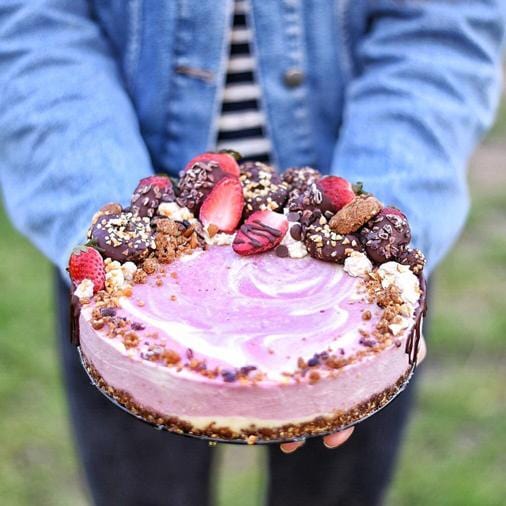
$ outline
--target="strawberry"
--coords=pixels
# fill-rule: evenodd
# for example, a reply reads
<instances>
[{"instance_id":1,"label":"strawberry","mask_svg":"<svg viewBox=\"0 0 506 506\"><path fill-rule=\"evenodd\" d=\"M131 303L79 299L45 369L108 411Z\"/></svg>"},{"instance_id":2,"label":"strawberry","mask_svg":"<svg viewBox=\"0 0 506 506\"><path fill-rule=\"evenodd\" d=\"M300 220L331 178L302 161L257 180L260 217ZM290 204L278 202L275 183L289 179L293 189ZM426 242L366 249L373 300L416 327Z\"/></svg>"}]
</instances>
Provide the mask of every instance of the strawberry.
<instances>
[{"instance_id":1,"label":"strawberry","mask_svg":"<svg viewBox=\"0 0 506 506\"><path fill-rule=\"evenodd\" d=\"M352 184L343 178L336 176L325 176L315 183L317 188L322 194L322 201L321 205L322 211L329 211L334 213L349 203L355 198L355 194L352 188Z\"/></svg>"},{"instance_id":2,"label":"strawberry","mask_svg":"<svg viewBox=\"0 0 506 506\"><path fill-rule=\"evenodd\" d=\"M214 224L220 232L231 233L238 227L242 214L244 205L244 201L242 185L237 177L227 176L218 181L211 191L204 200L200 209L199 218L202 223L206 228Z\"/></svg>"},{"instance_id":3,"label":"strawberry","mask_svg":"<svg viewBox=\"0 0 506 506\"><path fill-rule=\"evenodd\" d=\"M153 175L140 180L138 186L145 186L150 185L157 186L161 190L166 190L169 186L173 186L169 178L165 176L161 176Z\"/></svg>"},{"instance_id":4,"label":"strawberry","mask_svg":"<svg viewBox=\"0 0 506 506\"><path fill-rule=\"evenodd\" d=\"M197 162L206 162L213 161L217 163L222 171L233 176L239 177L240 171L236 158L241 156L234 152L223 151L218 153L210 152L203 153L195 157L188 162L183 172L185 172Z\"/></svg>"},{"instance_id":5,"label":"strawberry","mask_svg":"<svg viewBox=\"0 0 506 506\"><path fill-rule=\"evenodd\" d=\"M268 210L263 210L255 212L248 217L237 233L232 246L234 251L239 255L246 256L264 252L275 248L280 244L288 229L288 220L284 215Z\"/></svg>"},{"instance_id":6,"label":"strawberry","mask_svg":"<svg viewBox=\"0 0 506 506\"><path fill-rule=\"evenodd\" d=\"M77 285L86 278L92 281L94 286L94 293L104 288L105 284L105 271L103 259L97 250L88 246L79 246L72 251L69 261L68 269L72 282Z\"/></svg>"},{"instance_id":7,"label":"strawberry","mask_svg":"<svg viewBox=\"0 0 506 506\"><path fill-rule=\"evenodd\" d=\"M173 201L175 197L172 182L167 176L158 176L154 175L141 179L133 193L131 200L131 208L141 217L147 217L152 218L155 214L158 207L161 202L169 202Z\"/></svg>"}]
</instances>

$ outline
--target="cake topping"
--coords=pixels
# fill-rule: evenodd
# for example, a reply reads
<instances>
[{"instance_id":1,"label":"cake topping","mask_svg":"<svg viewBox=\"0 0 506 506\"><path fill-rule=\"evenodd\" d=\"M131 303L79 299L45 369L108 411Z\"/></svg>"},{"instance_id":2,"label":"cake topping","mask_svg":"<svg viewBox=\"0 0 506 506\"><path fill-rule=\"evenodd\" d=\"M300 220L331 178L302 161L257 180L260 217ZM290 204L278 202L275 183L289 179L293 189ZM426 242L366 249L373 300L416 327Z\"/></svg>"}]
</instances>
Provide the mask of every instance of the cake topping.
<instances>
[{"instance_id":1,"label":"cake topping","mask_svg":"<svg viewBox=\"0 0 506 506\"><path fill-rule=\"evenodd\" d=\"M244 201L242 187L239 178L227 176L220 180L205 199L200 210L199 219L207 230L210 225L214 225L218 231L228 233L234 232L240 222L244 206Z\"/></svg>"},{"instance_id":2,"label":"cake topping","mask_svg":"<svg viewBox=\"0 0 506 506\"><path fill-rule=\"evenodd\" d=\"M90 238L102 252L104 256L121 262L130 261L139 261L146 257L154 246L149 217L142 217L131 212L121 212L123 213L106 215L100 217L90 231Z\"/></svg>"},{"instance_id":3,"label":"cake topping","mask_svg":"<svg viewBox=\"0 0 506 506\"><path fill-rule=\"evenodd\" d=\"M118 204L108 204L95 215L89 234L96 248L92 254L102 262L102 281L95 287L93 273L75 283L75 299L98 309L134 307L147 311L152 303L151 290L160 288L163 299L179 314L185 298L177 288L184 283L165 268L167 264L179 258L178 267L187 264L193 268L195 259L231 245L235 253L245 256L271 251L288 262L293 258L301 259L307 255L326 262L343 264L344 283L358 283L353 296L375 305L374 310L361 314L359 303L350 310L362 325L355 344L360 344L360 353L375 353L380 349L402 339L402 333L411 326L420 296L421 274L425 261L420 251L408 248L411 236L406 216L396 208L384 207L376 198L337 176L323 176L311 167L289 168L280 178L270 166L257 162L238 164L229 153L205 153L191 160L181 174L175 197L170 178L154 175L141 180L134 192L130 209L124 209ZM260 381L263 374L261 370L251 374L232 364L217 367L212 361L198 356L199 347L192 344L198 355L174 361L162 342L156 360L176 368L188 368L207 377L228 381ZM109 337L120 336L126 348L148 354L146 343L154 344L148 336L151 324L146 320L147 330L122 319L122 311L116 315L96 314L92 321L93 328L102 329ZM286 373L286 381L318 381L321 373L344 366L351 357L340 355L334 345L308 359L300 373ZM253 273L258 272L263 259L252 259L247 284L237 284L243 289L250 285ZM269 276L278 279L274 271L267 271L264 281L273 294L277 288ZM314 325L329 319L329 308L315 313ZM306 262L306 269L315 264L310 258L291 265L295 273ZM343 274L330 265L329 284ZM210 282L199 291L203 295L217 290ZM276 345L264 349L274 357L279 354ZM233 262L227 267L232 275L238 276ZM272 264L272 257L266 256L264 261L278 269L280 264ZM286 285L280 293L289 292L293 287ZM283 353L284 358L290 360L291 353ZM182 354L190 343L184 342ZM134 317L142 321L141 312ZM363 278L352 281L348 276ZM241 270L248 270L240 263Z\"/></svg>"},{"instance_id":4,"label":"cake topping","mask_svg":"<svg viewBox=\"0 0 506 506\"><path fill-rule=\"evenodd\" d=\"M72 251L69 261L68 269L71 280L75 285L79 285L85 280L91 281L93 285L93 293L95 293L103 288L105 283L105 272L103 259L97 250L88 246L79 246ZM81 295L84 292L89 293L89 282L81 288Z\"/></svg>"},{"instance_id":5,"label":"cake topping","mask_svg":"<svg viewBox=\"0 0 506 506\"><path fill-rule=\"evenodd\" d=\"M79 298L80 301L90 300L93 296L94 292L94 284L91 280L86 278L81 281L77 286L74 292L74 295Z\"/></svg>"},{"instance_id":6,"label":"cake topping","mask_svg":"<svg viewBox=\"0 0 506 506\"><path fill-rule=\"evenodd\" d=\"M351 183L343 178L336 176L325 176L318 181L312 184L309 190L312 194L312 199L324 214L325 212L335 213L355 198Z\"/></svg>"},{"instance_id":7,"label":"cake topping","mask_svg":"<svg viewBox=\"0 0 506 506\"><path fill-rule=\"evenodd\" d=\"M123 209L122 208L120 204L116 203L108 203L100 208L100 210L93 216L91 221L91 225L94 225L98 220L101 216L111 214L117 214L121 213Z\"/></svg>"},{"instance_id":8,"label":"cake topping","mask_svg":"<svg viewBox=\"0 0 506 506\"><path fill-rule=\"evenodd\" d=\"M237 233L232 246L235 252L244 256L260 253L273 249L280 244L288 229L288 222L285 216L274 212L273 211L257 211L251 215L241 227Z\"/></svg>"},{"instance_id":9,"label":"cake topping","mask_svg":"<svg viewBox=\"0 0 506 506\"><path fill-rule=\"evenodd\" d=\"M244 189L244 196L245 202L244 215L246 217L258 210L281 210L288 197L288 185L275 173L273 168L265 164L258 162L246 162L240 165L241 174L240 179Z\"/></svg>"},{"instance_id":10,"label":"cake topping","mask_svg":"<svg viewBox=\"0 0 506 506\"><path fill-rule=\"evenodd\" d=\"M241 158L240 154L232 150L223 150L219 152L208 152L198 155L188 162L185 168L185 172L199 162L213 162L219 165L222 171L228 174L236 177L240 177L240 169L237 160Z\"/></svg>"},{"instance_id":11,"label":"cake topping","mask_svg":"<svg viewBox=\"0 0 506 506\"><path fill-rule=\"evenodd\" d=\"M379 266L377 273L381 280L381 285L385 288L393 285L399 290L400 296L404 302L409 304L412 306L416 305L420 297L420 286L419 279L413 273L408 266L399 264L399 263L390 261Z\"/></svg>"},{"instance_id":12,"label":"cake topping","mask_svg":"<svg viewBox=\"0 0 506 506\"><path fill-rule=\"evenodd\" d=\"M158 208L157 214L164 217L170 218L176 221L190 221L195 219L193 214L187 207L182 207L175 202L169 202L167 203L161 203Z\"/></svg>"},{"instance_id":13,"label":"cake topping","mask_svg":"<svg viewBox=\"0 0 506 506\"><path fill-rule=\"evenodd\" d=\"M339 210L331 219L329 223L330 227L335 231L341 234L346 234L355 232L380 212L383 206L375 197L368 195L362 195L354 197L354 199Z\"/></svg>"},{"instance_id":14,"label":"cake topping","mask_svg":"<svg viewBox=\"0 0 506 506\"><path fill-rule=\"evenodd\" d=\"M305 167L296 167L287 169L282 176L284 182L289 186L290 194L294 196L294 192L302 193L309 189L310 186L322 177L319 171L306 165Z\"/></svg>"},{"instance_id":15,"label":"cake topping","mask_svg":"<svg viewBox=\"0 0 506 506\"><path fill-rule=\"evenodd\" d=\"M366 252L371 260L377 263L383 263L396 258L400 255L410 241L411 237L410 227L404 214L397 209L392 207L384 208L360 230L360 236L365 248Z\"/></svg>"},{"instance_id":16,"label":"cake topping","mask_svg":"<svg viewBox=\"0 0 506 506\"><path fill-rule=\"evenodd\" d=\"M170 263L180 256L191 253L194 250L202 246L203 240L200 235L198 225L187 222L177 222L167 218L156 220L157 233L155 235L155 257L162 263Z\"/></svg>"},{"instance_id":17,"label":"cake topping","mask_svg":"<svg viewBox=\"0 0 506 506\"><path fill-rule=\"evenodd\" d=\"M357 237L352 234L339 234L333 231L328 224L320 225L310 225L306 230L304 242L310 255L314 258L330 262L340 263L344 263L346 257L354 251L362 251L363 247Z\"/></svg>"},{"instance_id":18,"label":"cake topping","mask_svg":"<svg viewBox=\"0 0 506 506\"><path fill-rule=\"evenodd\" d=\"M374 269L372 263L366 255L362 252L356 251L352 251L349 255L344 261L344 271L348 273L350 276L357 277L367 277L365 276Z\"/></svg>"},{"instance_id":19,"label":"cake topping","mask_svg":"<svg viewBox=\"0 0 506 506\"><path fill-rule=\"evenodd\" d=\"M140 180L140 181L132 196L131 203L131 209L142 217L153 217L158 207L161 202L172 202L175 198L172 183L168 177L164 176L151 176Z\"/></svg>"},{"instance_id":20,"label":"cake topping","mask_svg":"<svg viewBox=\"0 0 506 506\"><path fill-rule=\"evenodd\" d=\"M218 163L214 161L200 161L188 166L181 175L178 184L179 195L175 201L182 207L187 207L192 213L197 214L205 198L211 191L218 181L227 175L222 169Z\"/></svg>"},{"instance_id":21,"label":"cake topping","mask_svg":"<svg viewBox=\"0 0 506 506\"><path fill-rule=\"evenodd\" d=\"M407 248L401 252L397 259L399 263L404 265L408 265L412 271L416 274L420 274L422 272L426 262L424 254L418 249Z\"/></svg>"},{"instance_id":22,"label":"cake topping","mask_svg":"<svg viewBox=\"0 0 506 506\"><path fill-rule=\"evenodd\" d=\"M299 213L292 213L285 210L285 215L288 221L288 231L284 236L280 245L276 249L276 254L281 257L302 258L308 254L307 248L302 241L302 226L299 222Z\"/></svg>"}]
</instances>

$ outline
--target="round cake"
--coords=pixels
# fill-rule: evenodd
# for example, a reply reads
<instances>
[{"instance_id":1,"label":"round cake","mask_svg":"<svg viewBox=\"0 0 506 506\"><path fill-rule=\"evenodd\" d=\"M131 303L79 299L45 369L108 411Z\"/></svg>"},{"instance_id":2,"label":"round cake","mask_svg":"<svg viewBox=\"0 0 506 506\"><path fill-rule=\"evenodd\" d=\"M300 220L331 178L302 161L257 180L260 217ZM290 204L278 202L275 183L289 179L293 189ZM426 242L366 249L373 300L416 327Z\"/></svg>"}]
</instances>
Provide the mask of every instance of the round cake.
<instances>
[{"instance_id":1,"label":"round cake","mask_svg":"<svg viewBox=\"0 0 506 506\"><path fill-rule=\"evenodd\" d=\"M222 440L250 442L286 441L335 431L362 420L388 403L404 387L415 367L425 303L422 254L409 247L410 233L406 217L397 209L384 206L371 195L335 176L322 177L313 168L290 169L280 176L263 164L246 162L240 165L227 153L206 153L189 162L175 188L169 179L158 175L141 181L128 208L108 203L93 217L87 245L77 248L70 257L69 270L72 281L72 334L89 376L103 393L136 416L152 424L179 433Z\"/></svg>"}]
</instances>

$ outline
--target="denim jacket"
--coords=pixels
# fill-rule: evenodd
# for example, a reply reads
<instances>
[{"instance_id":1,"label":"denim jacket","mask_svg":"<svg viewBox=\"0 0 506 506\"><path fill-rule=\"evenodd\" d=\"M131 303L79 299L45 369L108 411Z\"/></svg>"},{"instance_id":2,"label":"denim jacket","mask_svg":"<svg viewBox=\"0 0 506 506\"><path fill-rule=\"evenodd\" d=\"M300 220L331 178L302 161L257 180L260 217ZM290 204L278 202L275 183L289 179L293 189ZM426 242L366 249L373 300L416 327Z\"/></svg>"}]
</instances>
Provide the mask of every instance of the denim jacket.
<instances>
[{"instance_id":1,"label":"denim jacket","mask_svg":"<svg viewBox=\"0 0 506 506\"><path fill-rule=\"evenodd\" d=\"M213 147L223 87L233 0L0 0L0 177L5 205L15 225L62 269L73 246L82 240L93 212L108 201L127 203L137 180L156 170L176 174L194 154ZM464 222L468 206L465 169L469 156L484 130L491 124L500 91L500 50L504 27L504 0L251 0L251 19L269 135L274 147L273 160L279 168L310 164L325 172L364 182L366 189L405 211L412 226L415 244L426 252L432 269L453 243Z\"/></svg>"}]
</instances>

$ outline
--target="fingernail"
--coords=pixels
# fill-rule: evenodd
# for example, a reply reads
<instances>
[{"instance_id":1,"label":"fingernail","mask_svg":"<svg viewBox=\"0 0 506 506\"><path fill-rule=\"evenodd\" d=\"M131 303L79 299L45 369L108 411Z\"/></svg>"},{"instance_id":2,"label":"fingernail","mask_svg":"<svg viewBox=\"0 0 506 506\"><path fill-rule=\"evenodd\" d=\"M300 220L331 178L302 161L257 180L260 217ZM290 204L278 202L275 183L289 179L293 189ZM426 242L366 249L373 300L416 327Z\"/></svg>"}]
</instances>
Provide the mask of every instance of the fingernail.
<instances>
[{"instance_id":1,"label":"fingernail","mask_svg":"<svg viewBox=\"0 0 506 506\"><path fill-rule=\"evenodd\" d=\"M304 442L294 442L290 443L287 443L280 446L282 452L286 454L288 454L292 453L302 446L303 446Z\"/></svg>"}]
</instances>

